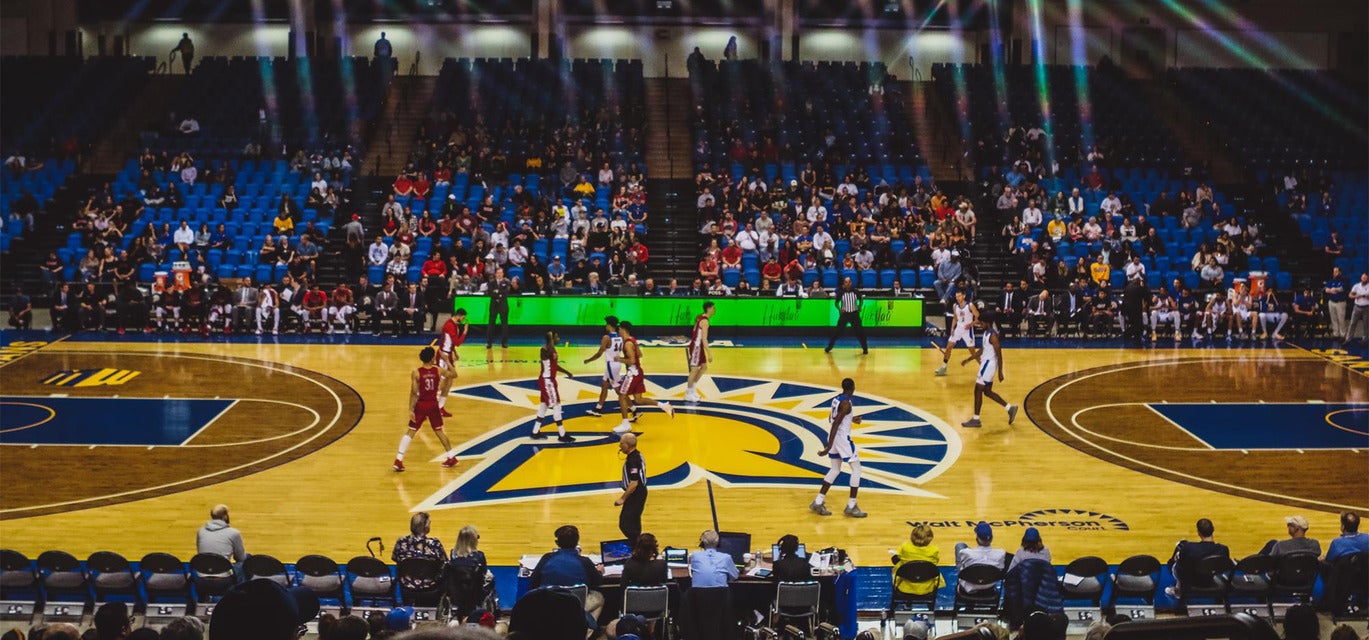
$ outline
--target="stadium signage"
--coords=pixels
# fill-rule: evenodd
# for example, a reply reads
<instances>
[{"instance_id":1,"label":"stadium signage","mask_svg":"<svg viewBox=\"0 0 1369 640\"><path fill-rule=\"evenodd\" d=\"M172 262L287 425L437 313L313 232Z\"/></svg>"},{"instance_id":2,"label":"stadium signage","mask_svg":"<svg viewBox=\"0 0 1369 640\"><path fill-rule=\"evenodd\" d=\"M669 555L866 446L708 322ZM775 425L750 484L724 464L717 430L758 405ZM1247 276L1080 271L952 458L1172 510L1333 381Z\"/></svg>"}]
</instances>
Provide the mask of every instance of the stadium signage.
<instances>
[{"instance_id":1,"label":"stadium signage","mask_svg":"<svg viewBox=\"0 0 1369 640\"><path fill-rule=\"evenodd\" d=\"M993 527L1006 530L1018 528L1023 529L1028 527L1061 529L1073 531L1126 531L1130 529L1125 522L1117 518L1100 512L1074 509L1045 509L1025 513L1015 519L983 520ZM909 524L925 524L933 528L956 528L973 529L980 519L967 519L914 522Z\"/></svg>"},{"instance_id":2,"label":"stadium signage","mask_svg":"<svg viewBox=\"0 0 1369 640\"><path fill-rule=\"evenodd\" d=\"M639 327L680 327L690 325L705 298L650 296L518 296L509 298L509 322L511 326L526 327L599 328L605 316L614 315ZM831 299L800 299L765 297L721 297L711 299L716 305L716 326L761 328L772 327L826 329L836 324L840 314ZM920 328L923 323L923 300L914 298L877 299L867 297L860 314L866 328ZM483 296L457 296L453 302L454 308L464 308L471 325L488 324L490 298Z\"/></svg>"}]
</instances>

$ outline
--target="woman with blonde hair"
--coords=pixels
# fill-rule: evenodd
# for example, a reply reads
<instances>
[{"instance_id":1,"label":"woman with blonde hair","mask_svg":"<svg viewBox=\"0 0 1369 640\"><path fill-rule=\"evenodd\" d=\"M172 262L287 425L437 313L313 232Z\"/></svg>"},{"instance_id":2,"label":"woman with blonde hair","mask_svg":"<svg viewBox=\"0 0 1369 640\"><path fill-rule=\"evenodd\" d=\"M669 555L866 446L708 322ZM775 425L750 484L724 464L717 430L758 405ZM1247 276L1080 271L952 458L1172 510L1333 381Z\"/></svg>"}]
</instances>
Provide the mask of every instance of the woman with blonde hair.
<instances>
[{"instance_id":1,"label":"woman with blonde hair","mask_svg":"<svg viewBox=\"0 0 1369 640\"><path fill-rule=\"evenodd\" d=\"M478 543L480 536L478 529L473 525L466 525L459 531L457 539L451 550L451 566L469 568L471 574L484 577L483 592L486 596L494 592L494 577L488 566L487 560L484 552L478 549Z\"/></svg>"},{"instance_id":2,"label":"woman with blonde hair","mask_svg":"<svg viewBox=\"0 0 1369 640\"><path fill-rule=\"evenodd\" d=\"M923 522L913 526L909 541L902 544L893 558L894 568L894 586L899 592L912 595L928 595L945 584L940 575L932 580L920 582L912 582L901 580L898 576L898 570L905 564L915 561L926 561L935 565L939 563L939 548L933 545L934 534L932 528Z\"/></svg>"}]
</instances>

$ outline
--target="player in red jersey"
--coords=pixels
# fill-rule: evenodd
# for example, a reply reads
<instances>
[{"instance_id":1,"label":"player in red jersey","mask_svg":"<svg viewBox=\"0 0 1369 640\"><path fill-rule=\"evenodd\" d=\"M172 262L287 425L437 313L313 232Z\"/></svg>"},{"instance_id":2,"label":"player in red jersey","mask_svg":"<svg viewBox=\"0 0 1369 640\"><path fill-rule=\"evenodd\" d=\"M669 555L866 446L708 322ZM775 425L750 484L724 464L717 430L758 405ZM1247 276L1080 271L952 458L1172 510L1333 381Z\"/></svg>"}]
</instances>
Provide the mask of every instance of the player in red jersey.
<instances>
[{"instance_id":1,"label":"player in red jersey","mask_svg":"<svg viewBox=\"0 0 1369 640\"><path fill-rule=\"evenodd\" d=\"M544 439L548 436L541 432L542 422L550 409L557 426L560 442L567 443L574 442L575 438L567 434L563 423L561 402L556 377L558 371L570 378L574 376L559 364L559 355L555 346L560 336L554 331L548 331L540 353L541 366L538 379L538 385L540 396L537 418L533 426L531 439Z\"/></svg>"},{"instance_id":2,"label":"player in red jersey","mask_svg":"<svg viewBox=\"0 0 1369 640\"><path fill-rule=\"evenodd\" d=\"M446 411L445 406L452 385L457 376L454 363L460 358L455 349L464 343L467 336L468 328L465 308L457 308L452 316L444 324L440 335L435 344L439 353L438 366L452 373L449 377L444 378L438 399L440 413L444 417L452 417L450 413Z\"/></svg>"},{"instance_id":3,"label":"player in red jersey","mask_svg":"<svg viewBox=\"0 0 1369 640\"><path fill-rule=\"evenodd\" d=\"M660 408L673 419L675 410L668 402L660 400L642 400L645 389L645 380L641 365L641 351L631 332L633 328L630 322L622 321L619 325L619 332L623 340L623 350L620 358L625 369L617 387L620 404L622 423L613 430L617 434L627 433L631 431L630 421L635 421L636 417L633 413L633 405L654 404Z\"/></svg>"},{"instance_id":4,"label":"player in red jersey","mask_svg":"<svg viewBox=\"0 0 1369 640\"><path fill-rule=\"evenodd\" d=\"M438 392L444 380L452 374L450 369L445 370L435 365L436 351L431 347L426 347L419 353L423 364L411 373L411 389L409 397L410 417L407 431L400 441L398 452L393 465L395 471L405 471L403 459L407 449L425 420L427 420L446 452L446 460L441 464L445 467L454 467L458 462L449 440L443 431L443 421L439 406Z\"/></svg>"},{"instance_id":5,"label":"player in red jersey","mask_svg":"<svg viewBox=\"0 0 1369 640\"><path fill-rule=\"evenodd\" d=\"M708 364L712 361L712 354L708 347L710 321L715 309L714 303L710 301L703 304L703 312L695 318L689 343L686 350L688 370L687 386L685 396L685 402L699 402L701 398L696 391L696 386L698 382L706 372Z\"/></svg>"}]
</instances>

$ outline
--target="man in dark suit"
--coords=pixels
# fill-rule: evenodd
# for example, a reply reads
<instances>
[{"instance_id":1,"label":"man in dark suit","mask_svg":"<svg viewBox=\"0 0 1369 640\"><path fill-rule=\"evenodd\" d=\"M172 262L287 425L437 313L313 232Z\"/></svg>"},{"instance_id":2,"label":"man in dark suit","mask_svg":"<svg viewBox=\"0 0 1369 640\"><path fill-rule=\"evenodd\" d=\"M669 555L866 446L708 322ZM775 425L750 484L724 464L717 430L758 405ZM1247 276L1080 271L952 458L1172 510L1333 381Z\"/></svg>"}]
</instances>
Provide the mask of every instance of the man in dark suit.
<instances>
[{"instance_id":1,"label":"man in dark suit","mask_svg":"<svg viewBox=\"0 0 1369 640\"><path fill-rule=\"evenodd\" d=\"M52 322L55 328L63 330L74 331L79 328L79 320L77 312L78 306L75 295L71 293L69 284L63 283L56 294L54 294L51 310Z\"/></svg>"},{"instance_id":2,"label":"man in dark suit","mask_svg":"<svg viewBox=\"0 0 1369 640\"><path fill-rule=\"evenodd\" d=\"M511 283L505 276L503 267L496 269L494 277L486 283L486 291L490 298L486 342L486 349L492 348L496 325L500 326L500 340L502 348L508 348L509 298Z\"/></svg>"},{"instance_id":3,"label":"man in dark suit","mask_svg":"<svg viewBox=\"0 0 1369 640\"><path fill-rule=\"evenodd\" d=\"M1000 304L999 325L1005 331L1009 331L1019 334L1022 317L1022 311L1025 305L1025 292L1015 288L1013 283L1010 281L1005 283L1004 289Z\"/></svg>"},{"instance_id":4,"label":"man in dark suit","mask_svg":"<svg viewBox=\"0 0 1369 640\"><path fill-rule=\"evenodd\" d=\"M424 311L426 303L424 293L420 291L417 283L409 283L405 292L400 295L398 322L398 330L400 335L406 335L411 331L416 333L421 331L423 327Z\"/></svg>"}]
</instances>

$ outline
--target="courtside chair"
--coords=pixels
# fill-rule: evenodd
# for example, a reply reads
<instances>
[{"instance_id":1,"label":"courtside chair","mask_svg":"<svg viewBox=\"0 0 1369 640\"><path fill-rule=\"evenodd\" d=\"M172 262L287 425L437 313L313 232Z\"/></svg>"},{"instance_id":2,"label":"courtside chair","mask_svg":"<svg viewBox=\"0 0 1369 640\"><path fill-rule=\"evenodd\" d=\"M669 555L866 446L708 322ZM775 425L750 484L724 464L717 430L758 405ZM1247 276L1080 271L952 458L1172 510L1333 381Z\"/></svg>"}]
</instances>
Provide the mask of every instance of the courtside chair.
<instances>
[{"instance_id":1,"label":"courtside chair","mask_svg":"<svg viewBox=\"0 0 1369 640\"><path fill-rule=\"evenodd\" d=\"M1302 603L1310 603L1313 595L1313 589L1318 577L1320 566L1317 555L1309 553L1295 553L1276 557L1276 566L1271 575L1271 582L1275 596L1291 597Z\"/></svg>"},{"instance_id":2,"label":"courtside chair","mask_svg":"<svg viewBox=\"0 0 1369 640\"><path fill-rule=\"evenodd\" d=\"M1102 558L1095 556L1085 556L1072 561L1066 566L1065 571L1059 582L1060 593L1063 600L1089 600L1094 607L1099 607L1103 593L1103 579L1108 573L1107 563Z\"/></svg>"},{"instance_id":3,"label":"courtside chair","mask_svg":"<svg viewBox=\"0 0 1369 640\"><path fill-rule=\"evenodd\" d=\"M1234 563L1227 556L1211 556L1200 559L1192 580L1181 583L1179 591L1179 607L1184 611L1194 599L1209 599L1214 603L1222 605L1224 612L1229 612L1228 586L1231 573L1235 568Z\"/></svg>"},{"instance_id":4,"label":"courtside chair","mask_svg":"<svg viewBox=\"0 0 1369 640\"><path fill-rule=\"evenodd\" d=\"M588 585L584 584L579 584L575 585L550 587L564 591L571 594L581 603L582 610L587 599L589 590Z\"/></svg>"},{"instance_id":5,"label":"courtside chair","mask_svg":"<svg viewBox=\"0 0 1369 640\"><path fill-rule=\"evenodd\" d=\"M292 586L292 580L284 564L274 557L263 554L255 554L248 557L243 563L244 579L249 580L259 578L266 578L284 587L288 588Z\"/></svg>"},{"instance_id":6,"label":"courtside chair","mask_svg":"<svg viewBox=\"0 0 1369 640\"><path fill-rule=\"evenodd\" d=\"M668 630L670 622L669 597L669 587L665 584L649 586L628 586L623 589L623 598L622 613L627 614L635 614L641 616L658 627L656 637L663 638L669 637Z\"/></svg>"},{"instance_id":7,"label":"courtside chair","mask_svg":"<svg viewBox=\"0 0 1369 640\"><path fill-rule=\"evenodd\" d=\"M184 564L178 557L167 553L156 552L145 555L139 562L139 576L149 603L158 602L163 598L170 599L192 605L191 580Z\"/></svg>"},{"instance_id":8,"label":"courtside chair","mask_svg":"<svg viewBox=\"0 0 1369 640\"><path fill-rule=\"evenodd\" d=\"M1158 586L1158 575L1161 570L1161 564L1155 557L1147 555L1134 555L1122 561L1112 576L1112 590L1108 606L1115 606L1118 598L1139 598L1149 605L1153 605Z\"/></svg>"},{"instance_id":9,"label":"courtside chair","mask_svg":"<svg viewBox=\"0 0 1369 640\"><path fill-rule=\"evenodd\" d=\"M958 573L953 612L979 612L995 614L1000 610L1002 590L1001 585L1004 575L1002 568L985 564L968 565ZM967 586L987 586L991 588L968 592L963 588Z\"/></svg>"},{"instance_id":10,"label":"courtside chair","mask_svg":"<svg viewBox=\"0 0 1369 640\"><path fill-rule=\"evenodd\" d=\"M137 579L128 560L117 553L106 551L92 553L85 563L94 592L96 602L103 602L111 596L127 597L136 604L141 601Z\"/></svg>"},{"instance_id":11,"label":"courtside chair","mask_svg":"<svg viewBox=\"0 0 1369 640\"><path fill-rule=\"evenodd\" d=\"M891 615L900 610L914 611L915 610L934 611L936 604L936 589L925 595L908 594L891 587L891 593L889 611ZM901 581L913 583L922 583L935 580L939 575L939 568L933 563L926 561L911 561L899 566L895 576Z\"/></svg>"},{"instance_id":12,"label":"courtside chair","mask_svg":"<svg viewBox=\"0 0 1369 640\"><path fill-rule=\"evenodd\" d=\"M18 599L17 596L24 595L24 600L32 601L36 603L41 602L41 593L38 587L38 577L32 562L23 554L13 550L5 549L0 551L0 600L7 600Z\"/></svg>"},{"instance_id":13,"label":"courtside chair","mask_svg":"<svg viewBox=\"0 0 1369 640\"><path fill-rule=\"evenodd\" d=\"M337 563L333 559L322 555L312 554L301 557L295 564L295 584L308 588L320 599L335 599L346 606L344 585L345 579Z\"/></svg>"},{"instance_id":14,"label":"courtside chair","mask_svg":"<svg viewBox=\"0 0 1369 640\"><path fill-rule=\"evenodd\" d=\"M422 558L415 557L402 559L396 567L396 580L400 582L400 594L403 604L414 606L436 606L444 592L444 588L441 580L444 563L430 558ZM405 587L402 581L406 578L421 582L425 582L433 586L425 589L416 589Z\"/></svg>"},{"instance_id":15,"label":"courtside chair","mask_svg":"<svg viewBox=\"0 0 1369 640\"><path fill-rule=\"evenodd\" d=\"M362 601L385 604L392 607L395 603L394 582L389 566L382 561L372 556L358 556L351 559L346 566L347 579L353 607L359 606ZM299 563L295 567L299 570Z\"/></svg>"},{"instance_id":16,"label":"courtside chair","mask_svg":"<svg viewBox=\"0 0 1369 640\"><path fill-rule=\"evenodd\" d=\"M771 618L783 627L788 619L804 619L807 634L814 633L818 622L821 597L821 587L818 581L799 581L795 582L781 581L776 584L776 597L771 609Z\"/></svg>"},{"instance_id":17,"label":"courtside chair","mask_svg":"<svg viewBox=\"0 0 1369 640\"><path fill-rule=\"evenodd\" d=\"M1255 553L1237 562L1229 580L1229 598L1248 598L1268 606L1268 618L1273 619L1272 599L1273 591L1269 576L1276 568L1277 563L1274 557Z\"/></svg>"},{"instance_id":18,"label":"courtside chair","mask_svg":"<svg viewBox=\"0 0 1369 640\"><path fill-rule=\"evenodd\" d=\"M222 555L206 553L201 553L192 557L189 563L192 579L198 602L204 603L217 602L232 586L238 582L238 576L232 563Z\"/></svg>"},{"instance_id":19,"label":"courtside chair","mask_svg":"<svg viewBox=\"0 0 1369 640\"><path fill-rule=\"evenodd\" d=\"M79 596L79 601L84 604L91 601L88 577L82 568L78 559L66 552L53 550L44 552L36 560L39 581L44 594L44 600L48 602L61 599L56 596Z\"/></svg>"}]
</instances>

